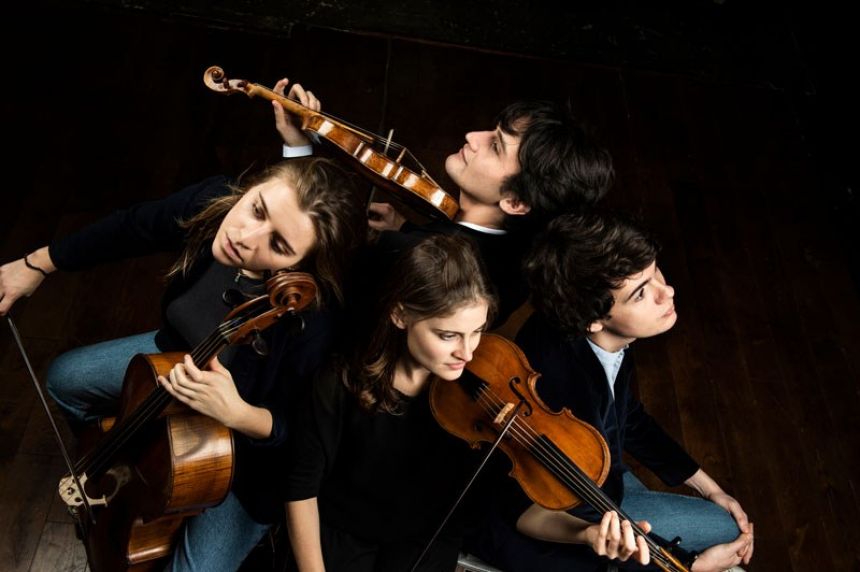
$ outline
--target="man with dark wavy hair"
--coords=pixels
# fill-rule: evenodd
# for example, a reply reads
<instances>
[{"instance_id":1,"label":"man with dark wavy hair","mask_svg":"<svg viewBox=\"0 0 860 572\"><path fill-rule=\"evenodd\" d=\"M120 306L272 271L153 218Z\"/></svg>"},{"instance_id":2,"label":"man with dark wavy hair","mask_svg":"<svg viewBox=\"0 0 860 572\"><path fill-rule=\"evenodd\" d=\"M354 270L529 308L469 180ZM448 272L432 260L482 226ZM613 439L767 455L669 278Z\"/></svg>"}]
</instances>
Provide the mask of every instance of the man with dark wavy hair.
<instances>
[{"instance_id":1,"label":"man with dark wavy hair","mask_svg":"<svg viewBox=\"0 0 860 572\"><path fill-rule=\"evenodd\" d=\"M553 217L598 202L613 184L615 175L610 153L600 145L566 107L547 101L516 102L503 109L490 129L466 133L464 145L445 159L445 171L459 187L460 210L453 223L446 220L423 225L410 224L391 204L371 202L369 226L382 232L376 257L389 258L431 234L460 234L468 236L476 242L491 280L498 291L500 302L498 318L500 322L527 299L527 289L520 274L520 263L533 235L544 227ZM290 116L275 102L276 126L285 143L284 156L295 156L312 152L310 145ZM312 109L320 109L319 99L300 85L293 85L290 94ZM288 81L280 80L274 90L282 94ZM378 269L367 274L384 272Z\"/></svg>"},{"instance_id":2,"label":"man with dark wavy hair","mask_svg":"<svg viewBox=\"0 0 860 572\"><path fill-rule=\"evenodd\" d=\"M722 571L751 560L753 526L739 503L729 495L648 415L630 388L635 369L630 345L638 339L655 336L672 329L677 319L673 291L657 265L657 244L637 227L613 215L584 212L557 217L537 240L526 267L535 312L518 334L517 341L535 370L543 374L537 388L540 396L553 411L565 408L600 431L610 448L611 468L602 489L644 528L663 538L682 537L680 548L693 572ZM583 505L568 512L546 510L520 495L508 516L495 519L471 549L480 557L510 572L530 570L553 571L597 570L608 559L617 561L623 569L641 570L651 559L646 542L634 535L631 525L613 512L601 514ZM685 482L705 499L649 491L622 463L625 450L672 487Z\"/></svg>"}]
</instances>

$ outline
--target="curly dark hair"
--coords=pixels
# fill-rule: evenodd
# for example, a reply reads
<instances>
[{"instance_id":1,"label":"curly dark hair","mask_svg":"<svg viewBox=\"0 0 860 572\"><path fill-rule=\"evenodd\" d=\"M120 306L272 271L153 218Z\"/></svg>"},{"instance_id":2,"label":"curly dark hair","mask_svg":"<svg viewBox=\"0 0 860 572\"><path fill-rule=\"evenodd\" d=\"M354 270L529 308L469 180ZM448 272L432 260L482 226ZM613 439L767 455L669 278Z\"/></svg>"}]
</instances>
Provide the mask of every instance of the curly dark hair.
<instances>
[{"instance_id":1,"label":"curly dark hair","mask_svg":"<svg viewBox=\"0 0 860 572\"><path fill-rule=\"evenodd\" d=\"M511 193L530 207L530 212L524 217L511 217L510 224L540 228L553 217L598 202L607 192L614 182L615 174L611 155L575 117L569 108L549 101L524 101L509 105L497 116L497 124L504 133L521 137L518 153L520 171L506 179L502 186L502 193Z\"/></svg>"},{"instance_id":2,"label":"curly dark hair","mask_svg":"<svg viewBox=\"0 0 860 572\"><path fill-rule=\"evenodd\" d=\"M401 399L393 386L395 366L408 350L406 346L406 333L392 323L391 314L398 307L406 317L418 321L434 317L449 316L464 306L482 301L488 304L487 324L492 323L496 305L495 297L475 245L470 238L462 236L435 235L425 239L403 253L388 273L381 299L376 304L376 321L369 336L359 336L352 358L342 363L341 379L366 410L397 413Z\"/></svg>"},{"instance_id":3,"label":"curly dark hair","mask_svg":"<svg viewBox=\"0 0 860 572\"><path fill-rule=\"evenodd\" d=\"M587 333L591 323L608 317L614 302L612 290L622 286L626 278L647 268L656 258L659 248L656 241L633 223L617 214L590 210L578 213L562 215L551 222L543 233L536 238L531 254L525 266L533 307L549 322L562 332L572 337L579 337Z\"/></svg>"}]
</instances>

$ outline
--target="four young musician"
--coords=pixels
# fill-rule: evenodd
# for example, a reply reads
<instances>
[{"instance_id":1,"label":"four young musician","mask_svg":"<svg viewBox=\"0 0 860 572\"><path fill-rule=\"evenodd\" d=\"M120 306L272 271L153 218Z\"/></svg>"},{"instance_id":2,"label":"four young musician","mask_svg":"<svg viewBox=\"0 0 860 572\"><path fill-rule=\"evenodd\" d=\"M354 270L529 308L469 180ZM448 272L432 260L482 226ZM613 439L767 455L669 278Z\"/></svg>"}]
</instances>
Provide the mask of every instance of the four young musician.
<instances>
[{"instance_id":1,"label":"four young musician","mask_svg":"<svg viewBox=\"0 0 860 572\"><path fill-rule=\"evenodd\" d=\"M187 518L164 565L167 570L235 571L272 524L286 520L293 569L301 571L453 571L463 547L505 571L603 570L610 562L630 570L654 569L652 548L623 515L583 504L569 511L551 511L531 502L506 475L508 468L493 459L478 480L483 490L470 493L432 543L428 543L480 462L483 454L444 432L434 420L428 401L429 384L459 379L485 333L529 300L535 310L515 339L540 377L536 391L553 411L565 408L597 429L608 445L610 469L601 490L642 530L694 572L722 571L749 562L753 553L753 525L742 508L645 411L630 384L635 375L631 343L668 331L677 320L673 290L657 267L657 244L636 226L595 207L615 180L611 157L564 108L548 102L519 102L505 108L487 130L466 133L463 147L446 158L444 169L461 190L456 220L413 225L390 204L370 203L368 220L349 179L333 161L311 157L314 147L279 103L272 104L287 159L247 182L213 177L161 200L138 204L0 267L0 314L6 314L18 298L31 295L51 272L82 270L102 262L164 250L179 251L162 304L163 324L159 330L74 350L57 357L46 376L48 391L77 431L116 411L127 365L135 354L190 350L215 329L232 307L263 292L265 280L280 270L312 273L320 290L316 307L259 334L259 344L229 348L203 367L188 356L157 381L176 401L234 430L237 469L226 501ZM669 485L687 484L703 498L651 492L623 464L626 451ZM319 111L319 98L295 84L288 95ZM380 232L366 242L367 225ZM274 89L282 94L289 83L282 79Z\"/></svg>"}]
</instances>

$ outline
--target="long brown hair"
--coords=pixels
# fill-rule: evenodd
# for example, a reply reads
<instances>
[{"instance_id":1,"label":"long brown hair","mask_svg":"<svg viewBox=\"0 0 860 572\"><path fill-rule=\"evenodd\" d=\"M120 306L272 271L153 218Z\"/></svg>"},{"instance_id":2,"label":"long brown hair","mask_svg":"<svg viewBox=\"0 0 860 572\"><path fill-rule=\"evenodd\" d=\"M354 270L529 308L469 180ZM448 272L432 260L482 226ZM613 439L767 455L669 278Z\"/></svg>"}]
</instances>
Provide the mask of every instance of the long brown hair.
<instances>
[{"instance_id":1,"label":"long brown hair","mask_svg":"<svg viewBox=\"0 0 860 572\"><path fill-rule=\"evenodd\" d=\"M492 315L495 310L495 298L476 250L471 240L465 237L438 235L423 240L403 254L391 270L379 304L376 322L366 342L357 344L352 360L342 365L342 380L366 410L396 413L400 399L393 386L395 366L407 351L405 331L395 326L391 319L392 312L396 309L409 319L417 321L434 317L449 316L464 305L485 301L489 304L488 323L492 322Z\"/></svg>"},{"instance_id":2,"label":"long brown hair","mask_svg":"<svg viewBox=\"0 0 860 572\"><path fill-rule=\"evenodd\" d=\"M251 177L241 185L230 186L231 194L213 199L199 214L179 223L187 232L186 245L181 255L168 273L168 277L180 274L184 275L213 238L225 216L248 190L266 181L277 180L296 189L299 208L311 218L315 230L316 240L308 255L299 264L300 268L314 275L322 289L339 301L343 303L342 281L350 251L360 243L364 236L366 223L364 211L350 180L345 171L332 161L322 158L307 157L282 161Z\"/></svg>"}]
</instances>

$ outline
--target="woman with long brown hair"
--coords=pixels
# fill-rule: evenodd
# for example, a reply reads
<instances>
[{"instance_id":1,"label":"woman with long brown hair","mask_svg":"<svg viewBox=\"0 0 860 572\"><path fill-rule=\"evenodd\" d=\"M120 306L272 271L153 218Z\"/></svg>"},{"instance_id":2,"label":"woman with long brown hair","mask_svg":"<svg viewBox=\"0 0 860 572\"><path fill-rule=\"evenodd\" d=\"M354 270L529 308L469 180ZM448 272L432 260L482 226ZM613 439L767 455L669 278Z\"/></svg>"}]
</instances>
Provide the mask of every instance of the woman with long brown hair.
<instances>
[{"instance_id":1,"label":"woman with long brown hair","mask_svg":"<svg viewBox=\"0 0 860 572\"><path fill-rule=\"evenodd\" d=\"M459 461L469 448L444 432L431 417L427 396L431 379L453 380L460 377L491 318L495 302L473 246L467 238L438 235L419 243L400 258L387 281L368 336L357 336L352 356L335 362L323 369L311 388L308 408L291 435L291 464L286 483L287 513L291 543L299 571L408 571L465 482L465 463ZM458 535L450 530L434 544L419 570L454 570L459 546Z\"/></svg>"},{"instance_id":2,"label":"woman with long brown hair","mask_svg":"<svg viewBox=\"0 0 860 572\"><path fill-rule=\"evenodd\" d=\"M72 350L55 359L46 376L48 391L74 425L84 424L115 411L128 362L134 354L189 350L216 328L233 304L264 292L264 281L271 273L284 269L302 270L316 276L323 305L336 306L342 299L342 279L349 253L364 237L363 211L347 178L338 166L324 159L307 158L281 162L239 187L222 177L212 177L166 198L130 207L0 268L0 300L4 314L18 296L31 294L53 270L81 270L99 263L152 252L176 249L182 253L169 273L170 280L162 303L163 327L155 331ZM236 472L231 492L222 504L188 520L170 566L174 570L235 570L264 533L278 510L272 506L271 484L278 478L266 469L281 455L273 452L286 437L286 405L293 390L307 380L326 354L332 335L329 313L321 310L304 313L304 330L294 333L282 323L262 333L270 354L262 357L246 346L226 350L204 371L195 367L188 356L161 383L177 400L233 429L237 447Z\"/></svg>"}]
</instances>

